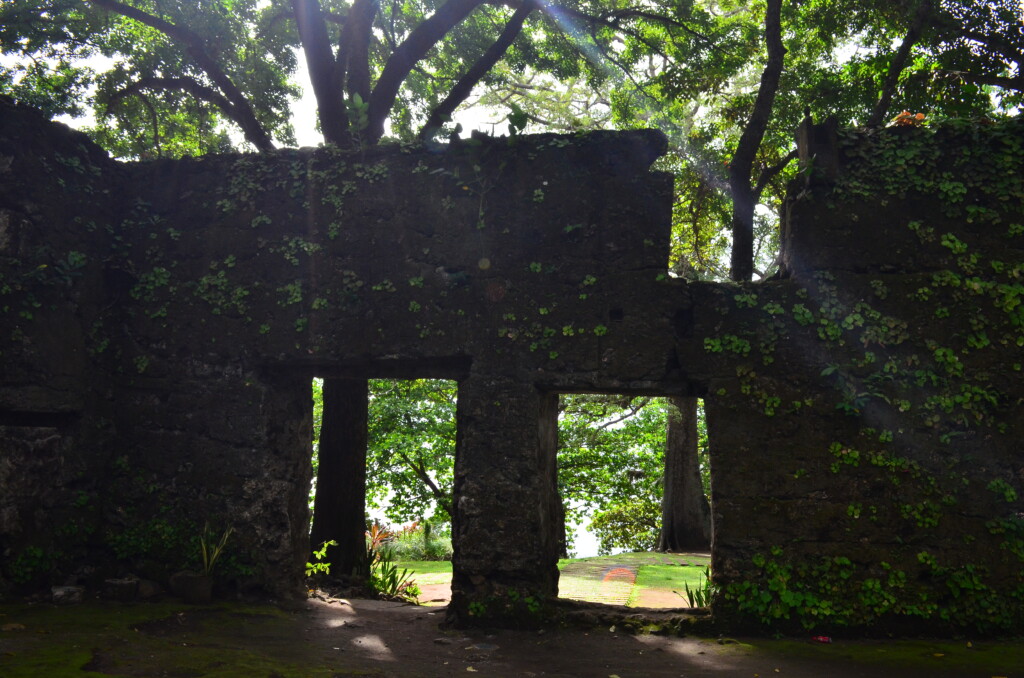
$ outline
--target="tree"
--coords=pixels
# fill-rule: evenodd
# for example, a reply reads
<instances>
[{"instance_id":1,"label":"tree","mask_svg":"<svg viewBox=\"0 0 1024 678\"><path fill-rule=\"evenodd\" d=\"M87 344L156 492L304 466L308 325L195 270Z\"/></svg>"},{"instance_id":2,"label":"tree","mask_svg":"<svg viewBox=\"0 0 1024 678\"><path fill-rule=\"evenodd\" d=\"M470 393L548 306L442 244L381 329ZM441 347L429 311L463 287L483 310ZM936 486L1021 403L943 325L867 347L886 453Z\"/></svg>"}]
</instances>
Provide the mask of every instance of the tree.
<instances>
[{"instance_id":1,"label":"tree","mask_svg":"<svg viewBox=\"0 0 1024 678\"><path fill-rule=\"evenodd\" d=\"M154 146L165 136L159 132L186 96L196 101L203 116L233 122L256 149L270 150L274 135L286 142L291 137L283 113L289 88L287 77L296 67L290 47L302 48L317 103L321 129L327 142L343 146L378 143L389 120L396 135L412 139L416 122L429 133L439 128L503 57L515 64L529 64L561 77L581 71L584 50L570 36L579 24L589 26L599 48L608 53L614 34L631 29L640 16L599 1L542 5L531 0L502 4L471 0L421 0L414 2L363 0L231 0L164 0L26 0L3 8L2 23L5 51L56 63L60 70L74 69L84 86L94 82L99 86L94 102L104 116L123 111L115 126L129 135L129 123L151 129ZM96 77L80 62L98 53L116 60L112 69Z\"/></svg>"},{"instance_id":2,"label":"tree","mask_svg":"<svg viewBox=\"0 0 1024 678\"><path fill-rule=\"evenodd\" d=\"M665 410L661 399L615 395L582 394L562 396L560 402L558 473L559 491L565 505L567 522L578 523L591 515L591 528L598 537L600 552L607 553L616 548L635 550L652 550L657 543L664 462Z\"/></svg>"},{"instance_id":3,"label":"tree","mask_svg":"<svg viewBox=\"0 0 1024 678\"><path fill-rule=\"evenodd\" d=\"M323 381L322 390L314 389L314 397L322 394L322 401L316 409L323 417L314 423L319 425L319 435L316 440L317 462L316 486L311 533L311 542L315 548L328 541L335 541L335 545L328 547L324 560L331 563L334 574L367 574L369 565L365 557L364 533L366 529L364 517L366 484L367 412L367 380L350 380L329 378Z\"/></svg>"},{"instance_id":4,"label":"tree","mask_svg":"<svg viewBox=\"0 0 1024 678\"><path fill-rule=\"evenodd\" d=\"M697 398L671 398L667 419L664 482L657 550L676 552L709 550L711 543L711 512L701 473L698 410Z\"/></svg>"},{"instance_id":5,"label":"tree","mask_svg":"<svg viewBox=\"0 0 1024 678\"><path fill-rule=\"evenodd\" d=\"M368 501L372 507L380 508L386 505L386 515L395 522L405 522L433 517L438 523L451 521L456 426L455 411L457 387L454 381L423 379L418 380L371 380L370 385L367 470L369 481Z\"/></svg>"},{"instance_id":6,"label":"tree","mask_svg":"<svg viewBox=\"0 0 1024 678\"><path fill-rule=\"evenodd\" d=\"M344 397L349 387L362 391L368 406L361 429L366 433L358 462L365 471L366 487L362 493L369 508L382 510L389 521L401 523L427 518L442 523L450 521L452 483L454 463L456 384L446 380L392 380L374 379L364 382L330 379L313 381L314 420L313 463L315 476L312 494L315 504L320 484L324 445L338 444L324 439L322 431L332 436L331 427L322 428L321 424L340 410L329 401ZM361 504L359 514L363 516L364 508ZM314 534L318 522L314 516ZM325 539L314 540L315 546Z\"/></svg>"}]
</instances>

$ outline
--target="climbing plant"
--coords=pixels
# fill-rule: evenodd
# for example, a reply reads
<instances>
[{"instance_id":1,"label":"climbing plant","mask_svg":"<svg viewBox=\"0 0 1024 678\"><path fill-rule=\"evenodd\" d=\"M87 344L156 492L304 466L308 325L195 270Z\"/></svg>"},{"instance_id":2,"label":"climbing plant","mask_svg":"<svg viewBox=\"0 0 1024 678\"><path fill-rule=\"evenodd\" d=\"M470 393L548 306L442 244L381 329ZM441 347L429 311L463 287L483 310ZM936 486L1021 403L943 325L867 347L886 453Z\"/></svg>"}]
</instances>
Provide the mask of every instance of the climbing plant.
<instances>
[{"instance_id":1,"label":"climbing plant","mask_svg":"<svg viewBox=\"0 0 1024 678\"><path fill-rule=\"evenodd\" d=\"M805 197L846 216L835 232L856 233L859 221L878 217L856 205L892 202L900 207L884 213L891 224L889 242L858 244L878 273L848 274L837 261L833 271L801 269L800 286L741 287L727 294L727 312L744 317L748 330L704 338L706 354L737 360L736 380L715 395L737 398L767 418L799 417L806 407L832 406L849 424L837 427L815 457L799 455L788 462L789 481L796 492L808 477L825 477L849 499L847 506L826 505L839 530L866 545L862 549L810 557L797 541L769 544L750 561L745 578L725 585L718 605L767 625L795 624L808 628L872 625L882 619L911 618L941 626L991 632L1019 628L1024 597L1021 483L1011 451L1021 433L1013 397L1024 363L1024 228L1024 205L1022 122L991 120L958 121L839 136L844 168L834 188L807 192ZM796 394L768 372L783 344L800 346L811 365L818 364L825 393L809 399ZM896 543L872 545L876 525L900 535ZM944 532L955 524L958 544Z\"/></svg>"}]
</instances>

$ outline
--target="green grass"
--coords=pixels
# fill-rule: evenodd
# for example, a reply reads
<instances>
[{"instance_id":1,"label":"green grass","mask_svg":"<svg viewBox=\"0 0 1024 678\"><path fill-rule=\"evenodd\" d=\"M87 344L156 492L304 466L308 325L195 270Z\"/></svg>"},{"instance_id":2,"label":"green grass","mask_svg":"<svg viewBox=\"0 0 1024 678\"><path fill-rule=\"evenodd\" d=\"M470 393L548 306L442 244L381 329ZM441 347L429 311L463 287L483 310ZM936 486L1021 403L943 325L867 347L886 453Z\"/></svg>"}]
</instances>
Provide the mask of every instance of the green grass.
<instances>
[{"instance_id":1,"label":"green grass","mask_svg":"<svg viewBox=\"0 0 1024 678\"><path fill-rule=\"evenodd\" d=\"M404 568L409 570L412 578L419 586L445 584L450 583L452 575L452 563L448 561L396 561L396 565L400 570Z\"/></svg>"},{"instance_id":2,"label":"green grass","mask_svg":"<svg viewBox=\"0 0 1024 678\"><path fill-rule=\"evenodd\" d=\"M646 565L639 568L635 584L637 587L673 590L683 593L684 583L689 585L691 589L704 584L704 568L699 566L661 565Z\"/></svg>"},{"instance_id":3,"label":"green grass","mask_svg":"<svg viewBox=\"0 0 1024 678\"><path fill-rule=\"evenodd\" d=\"M566 564L576 562L589 562L606 560L617 564L642 566L657 565L678 565L683 564L703 567L710 564L710 560L708 556L693 554L680 554L649 552L619 553L612 556L600 556L584 558L559 559L559 568L563 568Z\"/></svg>"}]
</instances>

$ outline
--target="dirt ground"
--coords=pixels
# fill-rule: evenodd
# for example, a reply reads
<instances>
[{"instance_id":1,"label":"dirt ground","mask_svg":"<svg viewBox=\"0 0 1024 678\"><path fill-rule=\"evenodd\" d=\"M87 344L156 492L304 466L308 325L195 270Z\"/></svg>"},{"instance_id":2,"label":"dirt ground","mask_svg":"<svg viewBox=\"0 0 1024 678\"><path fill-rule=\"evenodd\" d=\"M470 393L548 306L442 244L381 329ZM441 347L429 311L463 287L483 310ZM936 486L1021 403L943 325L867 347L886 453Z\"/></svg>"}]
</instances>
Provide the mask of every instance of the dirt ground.
<instances>
[{"instance_id":1,"label":"dirt ground","mask_svg":"<svg viewBox=\"0 0 1024 678\"><path fill-rule=\"evenodd\" d=\"M628 635L613 627L532 631L441 629L445 609L372 600L312 599L293 610L228 603L206 606L190 606L174 602L122 604L94 601L64 608L43 604L0 605L0 676L7 678L106 678L200 678L204 677L317 678L362 675L402 678L437 678L449 676L576 678L727 677L853 678L898 676L902 678L1023 676L1024 650L1020 644L955 641L850 641L838 638L828 645L801 638L787 640L690 638Z\"/></svg>"},{"instance_id":2,"label":"dirt ground","mask_svg":"<svg viewBox=\"0 0 1024 678\"><path fill-rule=\"evenodd\" d=\"M968 650L965 642L889 641L834 642L826 645L803 639L784 641L761 639L708 639L626 635L613 627L588 630L566 629L530 632L500 630L441 631L436 627L444 611L363 600L343 602L310 601L310 613L316 622L309 630L309 640L319 646L326 643L335 651L385 676L494 676L632 678L655 676L696 678L721 676L813 678L968 676L1020 676L1020 651L1005 653L1005 664L999 660L1000 649L972 643Z\"/></svg>"}]
</instances>

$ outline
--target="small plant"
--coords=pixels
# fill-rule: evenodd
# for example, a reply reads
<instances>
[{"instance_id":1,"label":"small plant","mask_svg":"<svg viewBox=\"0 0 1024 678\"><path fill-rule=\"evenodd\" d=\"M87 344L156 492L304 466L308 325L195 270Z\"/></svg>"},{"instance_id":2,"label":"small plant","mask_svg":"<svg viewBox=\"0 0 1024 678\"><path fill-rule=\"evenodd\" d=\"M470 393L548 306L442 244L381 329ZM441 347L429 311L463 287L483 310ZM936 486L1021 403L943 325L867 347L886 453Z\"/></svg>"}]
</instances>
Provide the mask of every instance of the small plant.
<instances>
[{"instance_id":1,"label":"small plant","mask_svg":"<svg viewBox=\"0 0 1024 678\"><path fill-rule=\"evenodd\" d=\"M383 554L371 564L370 583L372 588L386 598L401 598L414 603L420 591L414 581L410 580L410 573L406 568L399 569L390 558ZM415 588L415 594L411 590Z\"/></svg>"},{"instance_id":2,"label":"small plant","mask_svg":"<svg viewBox=\"0 0 1024 678\"><path fill-rule=\"evenodd\" d=\"M703 576L704 576L703 583L691 589L685 581L684 586L685 597L690 607L695 608L708 608L717 589L715 585L711 582L710 568L706 566ZM675 592L678 595L683 595Z\"/></svg>"},{"instance_id":3,"label":"small plant","mask_svg":"<svg viewBox=\"0 0 1024 678\"><path fill-rule=\"evenodd\" d=\"M211 576L215 564L222 553L228 539L233 531L233 527L228 527L223 533L218 541L214 544L215 535L210 530L209 523L205 523L200 540L200 544L203 567L202 573L207 577Z\"/></svg>"},{"instance_id":4,"label":"small plant","mask_svg":"<svg viewBox=\"0 0 1024 678\"><path fill-rule=\"evenodd\" d=\"M330 572L331 563L323 561L330 546L337 546L337 542L333 540L329 540L322 543L320 548L312 553L315 562L307 562L305 572L307 577L321 574L328 575Z\"/></svg>"},{"instance_id":5,"label":"small plant","mask_svg":"<svg viewBox=\"0 0 1024 678\"><path fill-rule=\"evenodd\" d=\"M393 534L375 521L366 532L367 544L367 557L370 562L370 587L385 598L405 600L409 602L418 603L418 595L422 592L411 578L409 571L403 567L400 571L394 562L391 553L384 547L394 539Z\"/></svg>"}]
</instances>

